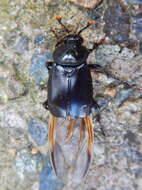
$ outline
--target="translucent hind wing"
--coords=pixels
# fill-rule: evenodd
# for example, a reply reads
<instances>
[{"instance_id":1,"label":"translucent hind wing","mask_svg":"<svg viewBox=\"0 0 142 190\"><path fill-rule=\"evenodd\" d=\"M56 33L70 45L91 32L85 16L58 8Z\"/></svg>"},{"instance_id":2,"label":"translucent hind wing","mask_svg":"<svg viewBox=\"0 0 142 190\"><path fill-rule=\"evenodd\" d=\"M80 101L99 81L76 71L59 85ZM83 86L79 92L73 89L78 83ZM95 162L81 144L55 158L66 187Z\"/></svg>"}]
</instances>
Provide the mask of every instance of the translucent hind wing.
<instances>
[{"instance_id":1,"label":"translucent hind wing","mask_svg":"<svg viewBox=\"0 0 142 190\"><path fill-rule=\"evenodd\" d=\"M50 121L49 134L50 153L52 165L55 172L58 177L62 180L68 183L81 183L87 172L91 161L91 153L93 141L93 132L91 120L89 116L81 119L57 118L51 115Z\"/></svg>"}]
</instances>

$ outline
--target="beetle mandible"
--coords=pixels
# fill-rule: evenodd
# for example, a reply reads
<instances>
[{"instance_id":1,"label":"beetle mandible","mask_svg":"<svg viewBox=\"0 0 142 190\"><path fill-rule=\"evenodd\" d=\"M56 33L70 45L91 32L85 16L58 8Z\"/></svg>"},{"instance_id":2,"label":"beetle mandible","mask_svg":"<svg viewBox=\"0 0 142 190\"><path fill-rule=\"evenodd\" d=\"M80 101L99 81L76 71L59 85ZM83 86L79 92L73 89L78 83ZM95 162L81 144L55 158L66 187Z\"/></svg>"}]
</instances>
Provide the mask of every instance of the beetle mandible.
<instances>
[{"instance_id":1,"label":"beetle mandible","mask_svg":"<svg viewBox=\"0 0 142 190\"><path fill-rule=\"evenodd\" d=\"M93 128L90 114L91 114L92 107L98 111L98 121L100 121L99 112L99 107L97 103L93 98L93 91L91 74L90 69L98 70L103 70L99 65L95 64L87 64L86 61L90 53L100 45L104 43L104 39L99 43L95 43L92 49L88 49L83 45L83 38L80 36L81 32L88 28L90 25L95 23L95 21L89 21L87 25L78 32L74 34L70 34L69 30L62 22L60 16L56 16L57 21L62 25L68 34L68 35L59 40L56 45L55 50L53 53L53 62L47 62L47 67L49 71L48 90L48 99L43 103L44 107L50 111L51 115L50 119L49 132L49 137L50 155L52 166L56 175L62 180L66 181L68 180L76 183L80 183L86 175L91 162L92 149L93 141Z\"/></svg>"}]
</instances>

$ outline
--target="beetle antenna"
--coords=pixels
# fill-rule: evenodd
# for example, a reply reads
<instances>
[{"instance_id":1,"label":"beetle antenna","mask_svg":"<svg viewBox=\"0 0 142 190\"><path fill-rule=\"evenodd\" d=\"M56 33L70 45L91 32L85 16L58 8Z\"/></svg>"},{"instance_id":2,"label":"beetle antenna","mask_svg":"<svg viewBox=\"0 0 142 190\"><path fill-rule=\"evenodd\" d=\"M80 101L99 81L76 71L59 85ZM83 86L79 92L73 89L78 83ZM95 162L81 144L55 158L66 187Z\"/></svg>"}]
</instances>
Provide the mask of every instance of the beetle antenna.
<instances>
[{"instance_id":1,"label":"beetle antenna","mask_svg":"<svg viewBox=\"0 0 142 190\"><path fill-rule=\"evenodd\" d=\"M56 16L56 18L58 22L61 26L63 26L67 33L68 32L69 33L70 32L62 22L61 20L61 16Z\"/></svg>"},{"instance_id":2,"label":"beetle antenna","mask_svg":"<svg viewBox=\"0 0 142 190\"><path fill-rule=\"evenodd\" d=\"M80 35L80 33L89 27L90 25L95 23L95 21L93 20L89 21L88 21L87 25L78 32L77 34Z\"/></svg>"},{"instance_id":3,"label":"beetle antenna","mask_svg":"<svg viewBox=\"0 0 142 190\"><path fill-rule=\"evenodd\" d=\"M58 37L55 31L51 28L50 31L54 34L57 39L58 39Z\"/></svg>"}]
</instances>

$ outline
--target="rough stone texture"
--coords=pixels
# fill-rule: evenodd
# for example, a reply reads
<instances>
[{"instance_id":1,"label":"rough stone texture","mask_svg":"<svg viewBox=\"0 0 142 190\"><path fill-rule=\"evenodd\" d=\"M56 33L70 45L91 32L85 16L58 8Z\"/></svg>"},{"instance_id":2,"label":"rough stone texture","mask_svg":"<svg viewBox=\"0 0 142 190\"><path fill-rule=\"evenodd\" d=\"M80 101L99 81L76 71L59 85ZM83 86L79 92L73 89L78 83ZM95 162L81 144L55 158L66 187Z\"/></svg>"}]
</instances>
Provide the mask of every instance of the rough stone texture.
<instances>
[{"instance_id":1,"label":"rough stone texture","mask_svg":"<svg viewBox=\"0 0 142 190\"><path fill-rule=\"evenodd\" d=\"M47 138L48 132L47 125L41 121L36 119L32 119L30 122L29 127L29 132L34 140L35 140L38 145L42 145L46 143L47 142Z\"/></svg>"},{"instance_id":2,"label":"rough stone texture","mask_svg":"<svg viewBox=\"0 0 142 190\"><path fill-rule=\"evenodd\" d=\"M46 163L45 167L43 167L40 177L40 190L50 189L55 190L59 190L63 188L64 184L60 181L58 180L53 171L51 165L49 157L46 158Z\"/></svg>"},{"instance_id":3,"label":"rough stone texture","mask_svg":"<svg viewBox=\"0 0 142 190\"><path fill-rule=\"evenodd\" d=\"M29 179L27 180L31 180L35 179L38 174L39 171L37 171L41 168L40 163L38 160L38 159L41 160L40 155L34 155L30 154L27 150L23 149L24 150L19 151L16 156L15 161L15 165L17 172L18 175L21 180L23 180L25 178Z\"/></svg>"},{"instance_id":4,"label":"rough stone texture","mask_svg":"<svg viewBox=\"0 0 142 190\"><path fill-rule=\"evenodd\" d=\"M85 8L89 8L92 9L96 7L102 0L68 0L71 2L75 3L75 4Z\"/></svg>"},{"instance_id":5,"label":"rough stone texture","mask_svg":"<svg viewBox=\"0 0 142 190\"><path fill-rule=\"evenodd\" d=\"M117 2L120 2L116 0L105 12L104 17L105 24L104 28L104 32L110 37L117 43L123 43L128 42L129 35L130 29L130 23L128 14L124 11L120 4Z\"/></svg>"},{"instance_id":6,"label":"rough stone texture","mask_svg":"<svg viewBox=\"0 0 142 190\"><path fill-rule=\"evenodd\" d=\"M37 1L1 0L0 3L0 190L42 190L45 188L54 189L73 190L73 188L67 186L67 184L63 184L57 180L49 163L48 144L47 135L43 135L44 130L40 129L30 133L29 126L31 120L35 119L48 127L49 119L49 112L44 109L42 103L47 99L47 90L40 87L48 81L48 73L45 66L45 61L51 61L56 39L51 30L51 26L56 32L60 33L61 26L55 20L55 15L61 15L63 22L70 29L76 31L85 26L88 20L96 19L96 24L90 27L82 33L84 39L84 43L88 48L92 47L94 42L99 42L106 34L107 38L107 44L102 45L96 50L92 52L88 59L88 63L96 63L102 65L113 75L121 80L121 82L109 77L102 73L92 73L94 90L94 96L101 108L101 120L106 136L104 137L101 132L99 123L95 121L95 112L93 112L94 138L94 146L93 150L94 154L92 164L84 182L77 187L77 190L142 190L142 92L142 65L141 46L142 42L141 37L141 16L142 4L141 0L110 0L99 3L96 9L82 9L66 0L53 0ZM126 83L121 83L123 79ZM32 139L31 134L34 135Z\"/></svg>"},{"instance_id":7,"label":"rough stone texture","mask_svg":"<svg viewBox=\"0 0 142 190\"><path fill-rule=\"evenodd\" d=\"M142 56L138 56L134 57L134 58L130 60L118 59L114 60L111 65L111 70L113 70L114 71L116 76L122 78L127 81L132 81L136 79L134 78L138 78L142 76L142 66L141 62L142 60Z\"/></svg>"},{"instance_id":8,"label":"rough stone texture","mask_svg":"<svg viewBox=\"0 0 142 190\"><path fill-rule=\"evenodd\" d=\"M50 60L51 58L51 54L50 52L46 52L42 53L35 52L32 57L31 62L30 73L32 77L38 85L39 84L47 82L48 78L48 71L46 67L46 62Z\"/></svg>"}]
</instances>

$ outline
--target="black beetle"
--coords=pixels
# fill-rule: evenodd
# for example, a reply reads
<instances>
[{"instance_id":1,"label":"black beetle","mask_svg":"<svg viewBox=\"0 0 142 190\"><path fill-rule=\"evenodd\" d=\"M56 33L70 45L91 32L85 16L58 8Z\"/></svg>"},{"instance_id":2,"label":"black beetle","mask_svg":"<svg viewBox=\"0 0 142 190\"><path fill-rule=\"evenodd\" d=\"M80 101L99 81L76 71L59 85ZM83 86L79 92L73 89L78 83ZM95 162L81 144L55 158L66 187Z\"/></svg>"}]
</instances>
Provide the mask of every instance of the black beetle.
<instances>
[{"instance_id":1,"label":"black beetle","mask_svg":"<svg viewBox=\"0 0 142 190\"><path fill-rule=\"evenodd\" d=\"M44 107L50 110L51 114L49 132L49 140L51 160L53 168L57 176L61 179L65 181L71 181L74 183L80 183L86 174L88 170L91 160L91 154L93 142L93 129L90 115L92 107L98 111L98 121L100 120L99 115L99 106L93 98L93 93L92 80L90 70L94 69L97 71L101 71L102 69L99 65L93 64L87 64L86 61L89 54L101 44L103 45L104 39L99 43L95 43L91 50L83 46L83 39L80 35L80 33L94 23L94 21L90 21L85 27L75 34L69 34L60 40L58 42L53 53L53 58L54 62L47 62L47 68L49 69L48 92L48 99L44 103ZM63 26L65 30L69 33L69 30L65 27L61 21L61 17L57 16L58 22Z\"/></svg>"}]
</instances>

